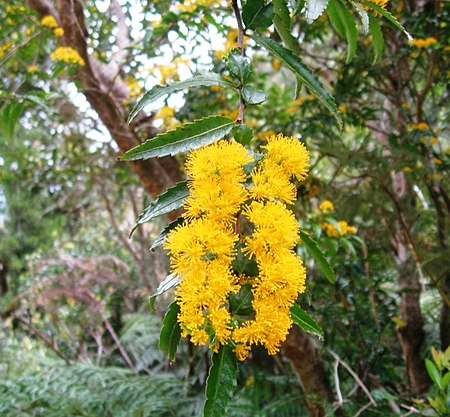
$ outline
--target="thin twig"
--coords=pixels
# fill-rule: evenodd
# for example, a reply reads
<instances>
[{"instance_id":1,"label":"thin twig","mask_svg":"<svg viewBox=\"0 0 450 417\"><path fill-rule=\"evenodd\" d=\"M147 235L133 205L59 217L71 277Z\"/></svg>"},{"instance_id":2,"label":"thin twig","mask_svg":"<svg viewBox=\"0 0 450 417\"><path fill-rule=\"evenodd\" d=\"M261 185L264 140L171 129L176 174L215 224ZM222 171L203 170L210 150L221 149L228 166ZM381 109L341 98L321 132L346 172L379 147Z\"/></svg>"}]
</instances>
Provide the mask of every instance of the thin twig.
<instances>
[{"instance_id":1,"label":"thin twig","mask_svg":"<svg viewBox=\"0 0 450 417\"><path fill-rule=\"evenodd\" d=\"M56 344L51 341L29 322L24 319L23 318L18 316L14 316L14 318L15 318L25 325L55 353L66 362L66 364L70 366L71 364L70 360L61 352L57 348Z\"/></svg>"},{"instance_id":2,"label":"thin twig","mask_svg":"<svg viewBox=\"0 0 450 417\"><path fill-rule=\"evenodd\" d=\"M135 367L131 360L129 356L123 347L115 331L105 316L104 317L102 313L102 319L104 324L106 328L110 334L118 349L125 363L130 369L135 370Z\"/></svg>"},{"instance_id":3,"label":"thin twig","mask_svg":"<svg viewBox=\"0 0 450 417\"><path fill-rule=\"evenodd\" d=\"M334 351L330 350L329 349L330 354L335 358L335 360L342 364L346 370L350 373L355 380L362 389L366 395L369 399L371 404L375 406L377 405L376 401L374 399L367 388L356 373L351 369L349 365L338 356Z\"/></svg>"},{"instance_id":4,"label":"thin twig","mask_svg":"<svg viewBox=\"0 0 450 417\"><path fill-rule=\"evenodd\" d=\"M337 359L334 364L334 375L336 391L338 399L338 405L341 406L343 405L343 399L342 394L340 388L340 384L338 372L339 361Z\"/></svg>"}]
</instances>

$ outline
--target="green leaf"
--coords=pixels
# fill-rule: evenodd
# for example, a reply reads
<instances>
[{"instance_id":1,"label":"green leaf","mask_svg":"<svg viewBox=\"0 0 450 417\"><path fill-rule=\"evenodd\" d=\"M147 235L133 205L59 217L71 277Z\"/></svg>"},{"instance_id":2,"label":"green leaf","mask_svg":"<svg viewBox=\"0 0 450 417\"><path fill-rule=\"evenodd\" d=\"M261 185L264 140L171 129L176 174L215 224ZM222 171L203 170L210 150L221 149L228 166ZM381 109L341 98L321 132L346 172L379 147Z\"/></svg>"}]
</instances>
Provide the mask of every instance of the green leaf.
<instances>
[{"instance_id":1,"label":"green leaf","mask_svg":"<svg viewBox=\"0 0 450 417\"><path fill-rule=\"evenodd\" d=\"M339 0L329 0L334 2L335 10L343 28L343 29L347 43L347 51L346 64L349 64L353 58L356 52L358 36L357 27L353 16L346 6L342 4Z\"/></svg>"},{"instance_id":2,"label":"green leaf","mask_svg":"<svg viewBox=\"0 0 450 417\"><path fill-rule=\"evenodd\" d=\"M413 42L413 38L393 15L385 9L380 6L377 4L367 0L362 0L361 3L366 6L376 11L388 20L397 28L403 32L406 36L407 37L410 44Z\"/></svg>"},{"instance_id":3,"label":"green leaf","mask_svg":"<svg viewBox=\"0 0 450 417\"><path fill-rule=\"evenodd\" d=\"M304 331L308 333L316 336L323 340L324 333L322 329L309 314L304 311L296 302L290 309L291 317L292 321L300 327Z\"/></svg>"},{"instance_id":4,"label":"green leaf","mask_svg":"<svg viewBox=\"0 0 450 417\"><path fill-rule=\"evenodd\" d=\"M22 113L24 108L25 102L21 101L22 102L12 102L5 106L2 111L1 118L1 124L2 134L6 140L13 138L16 125Z\"/></svg>"},{"instance_id":5,"label":"green leaf","mask_svg":"<svg viewBox=\"0 0 450 417\"><path fill-rule=\"evenodd\" d=\"M189 189L186 181L175 184L177 185L168 189L162 194L158 196L156 200L149 205L139 216L130 233L130 237L134 231L139 225L149 221L157 217L168 213L181 207L189 194Z\"/></svg>"},{"instance_id":6,"label":"green leaf","mask_svg":"<svg viewBox=\"0 0 450 417\"><path fill-rule=\"evenodd\" d=\"M244 84L250 75L252 70L251 65L249 59L239 54L229 53L227 61L227 68L231 74L239 80L241 84Z\"/></svg>"},{"instance_id":7,"label":"green leaf","mask_svg":"<svg viewBox=\"0 0 450 417\"><path fill-rule=\"evenodd\" d=\"M271 39L255 33L251 36L257 43L261 45L286 65L321 102L329 110L330 110L336 119L341 129L342 129L342 120L340 116L334 99L329 90L328 91L307 66L304 65L301 60L290 51Z\"/></svg>"},{"instance_id":8,"label":"green leaf","mask_svg":"<svg viewBox=\"0 0 450 417\"><path fill-rule=\"evenodd\" d=\"M183 217L179 217L174 221L168 224L158 235L154 241L150 248L151 251L154 251L155 249L163 244L170 231L174 229L179 225L183 224L184 223L184 219Z\"/></svg>"},{"instance_id":9,"label":"green leaf","mask_svg":"<svg viewBox=\"0 0 450 417\"><path fill-rule=\"evenodd\" d=\"M369 13L369 29L372 36L372 43L374 50L374 56L373 65L379 63L382 57L384 46L384 39L382 31L380 26L376 17Z\"/></svg>"},{"instance_id":10,"label":"green leaf","mask_svg":"<svg viewBox=\"0 0 450 417\"><path fill-rule=\"evenodd\" d=\"M252 303L253 299L253 294L251 290L251 284L243 284L240 289L238 293L231 293L229 297L231 310L234 315L250 315L253 311Z\"/></svg>"},{"instance_id":11,"label":"green leaf","mask_svg":"<svg viewBox=\"0 0 450 417\"><path fill-rule=\"evenodd\" d=\"M272 2L264 6L264 0L254 0L245 2L245 3L242 9L242 17L246 28L254 30L260 30L262 31L266 29L272 24L274 13L274 6Z\"/></svg>"},{"instance_id":12,"label":"green leaf","mask_svg":"<svg viewBox=\"0 0 450 417\"><path fill-rule=\"evenodd\" d=\"M160 134L133 148L118 158L120 161L127 161L172 155L201 147L203 145L207 145L224 137L230 132L235 122L227 117L217 116L210 116L183 125L173 130Z\"/></svg>"},{"instance_id":13,"label":"green leaf","mask_svg":"<svg viewBox=\"0 0 450 417\"><path fill-rule=\"evenodd\" d=\"M239 143L243 145L248 145L253 137L253 130L250 126L243 124L244 125L239 125L235 126L232 130L232 134L235 140Z\"/></svg>"},{"instance_id":14,"label":"green leaf","mask_svg":"<svg viewBox=\"0 0 450 417\"><path fill-rule=\"evenodd\" d=\"M131 112L128 119L129 124L144 107L154 102L161 97L174 92L193 87L206 86L219 86L225 88L236 88L233 84L218 74L211 72L197 75L189 79L164 86L157 85L147 92L136 105Z\"/></svg>"},{"instance_id":15,"label":"green leaf","mask_svg":"<svg viewBox=\"0 0 450 417\"><path fill-rule=\"evenodd\" d=\"M308 251L316 262L319 268L324 275L330 283L334 284L336 280L335 274L332 268L322 252L319 248L317 242L311 238L309 234L303 231L300 231L300 237L302 241L306 247Z\"/></svg>"},{"instance_id":16,"label":"green leaf","mask_svg":"<svg viewBox=\"0 0 450 417\"><path fill-rule=\"evenodd\" d=\"M331 24L338 35L341 39L345 39L345 30L343 22L342 22L337 10L337 1L335 0L330 0L326 11L327 14Z\"/></svg>"},{"instance_id":17,"label":"green leaf","mask_svg":"<svg viewBox=\"0 0 450 417\"><path fill-rule=\"evenodd\" d=\"M324 11L327 7L329 0L307 0L306 5L306 16L308 23L311 23L323 14Z\"/></svg>"},{"instance_id":18,"label":"green leaf","mask_svg":"<svg viewBox=\"0 0 450 417\"><path fill-rule=\"evenodd\" d=\"M210 369L206 383L206 399L203 411L203 417L222 417L226 415L226 408L236 385L237 371L238 369L236 356L232 346L226 345L221 345L218 352L212 354L212 365Z\"/></svg>"},{"instance_id":19,"label":"green leaf","mask_svg":"<svg viewBox=\"0 0 450 417\"><path fill-rule=\"evenodd\" d=\"M273 21L277 32L280 36L287 48L289 49L297 55L301 52L298 44L298 40L293 36L291 32L292 26L291 22L290 13L285 0L274 0L274 13L275 13Z\"/></svg>"},{"instance_id":20,"label":"green leaf","mask_svg":"<svg viewBox=\"0 0 450 417\"><path fill-rule=\"evenodd\" d=\"M160 335L159 344L159 348L165 352L168 356L169 360L174 361L176 357L176 353L181 336L181 328L179 323L177 317L180 311L179 305L175 301L170 304L166 313L163 320L163 324Z\"/></svg>"},{"instance_id":21,"label":"green leaf","mask_svg":"<svg viewBox=\"0 0 450 417\"><path fill-rule=\"evenodd\" d=\"M425 359L425 363L427 371L430 377L433 381L439 388L440 389L442 389L442 380L441 375L436 366L431 360L427 359Z\"/></svg>"},{"instance_id":22,"label":"green leaf","mask_svg":"<svg viewBox=\"0 0 450 417\"><path fill-rule=\"evenodd\" d=\"M149 307L154 311L155 311L155 307L154 306L157 295L158 296L162 294L172 288L178 285L181 281L181 277L173 274L170 274L159 284L156 291L150 296L149 301Z\"/></svg>"},{"instance_id":23,"label":"green leaf","mask_svg":"<svg viewBox=\"0 0 450 417\"><path fill-rule=\"evenodd\" d=\"M242 97L244 101L248 104L254 104L252 105L260 104L266 101L267 99L267 94L251 85L247 85L249 84L243 86L242 91Z\"/></svg>"}]
</instances>

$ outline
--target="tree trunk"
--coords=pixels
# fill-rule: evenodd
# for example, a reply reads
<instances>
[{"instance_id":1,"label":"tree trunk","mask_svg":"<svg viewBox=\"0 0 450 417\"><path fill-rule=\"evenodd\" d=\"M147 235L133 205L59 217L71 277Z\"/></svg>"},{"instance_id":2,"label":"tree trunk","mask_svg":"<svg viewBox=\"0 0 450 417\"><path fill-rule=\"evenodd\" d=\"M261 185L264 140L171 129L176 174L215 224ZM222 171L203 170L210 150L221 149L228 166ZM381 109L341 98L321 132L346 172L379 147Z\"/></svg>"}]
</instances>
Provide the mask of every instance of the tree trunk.
<instances>
[{"instance_id":1,"label":"tree trunk","mask_svg":"<svg viewBox=\"0 0 450 417\"><path fill-rule=\"evenodd\" d=\"M330 383L326 376L325 368L322 360L312 338L296 326L293 326L285 342L282 346L281 351L289 360L300 381L305 397L305 403L312 417L325 417L326 413L324 405L333 403L335 399ZM343 411L339 409L335 412L337 416L344 416Z\"/></svg>"},{"instance_id":2,"label":"tree trunk","mask_svg":"<svg viewBox=\"0 0 450 417\"><path fill-rule=\"evenodd\" d=\"M115 39L119 50L107 65L102 63L87 52L87 32L84 19L83 3L79 0L56 0L56 9L49 0L27 0L28 5L37 12L40 18L51 14L65 31L62 40L63 45L75 49L85 61L85 65L79 67L73 79L77 84L79 91L84 94L88 101L110 133L112 138L117 144L122 153L142 143L139 131L145 129L146 138L154 136L156 132L151 123L152 119L141 115L137 117L135 123L128 125L126 121L129 110L124 106L129 97L129 89L120 76L122 67L126 60L130 43L123 13L117 0L111 0L111 8L118 21L117 25L119 29ZM161 159L152 159L136 161L131 163L132 168L147 192L154 196L158 195L169 186L180 180L181 174L178 164L173 158L166 157ZM145 119L150 119L150 123L143 123Z\"/></svg>"}]
</instances>

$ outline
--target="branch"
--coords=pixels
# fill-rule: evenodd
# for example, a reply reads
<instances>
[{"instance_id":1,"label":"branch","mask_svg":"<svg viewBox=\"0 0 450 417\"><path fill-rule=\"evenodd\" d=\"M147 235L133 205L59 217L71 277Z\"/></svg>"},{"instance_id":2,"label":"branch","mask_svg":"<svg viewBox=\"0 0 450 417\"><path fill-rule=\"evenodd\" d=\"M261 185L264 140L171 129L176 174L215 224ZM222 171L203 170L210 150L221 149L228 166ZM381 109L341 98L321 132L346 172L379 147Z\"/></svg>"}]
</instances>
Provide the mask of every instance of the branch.
<instances>
[{"instance_id":1,"label":"branch","mask_svg":"<svg viewBox=\"0 0 450 417\"><path fill-rule=\"evenodd\" d=\"M66 364L70 366L71 364L70 360L61 352L58 349L55 343L54 343L50 340L44 335L36 328L30 323L23 318L18 316L14 316L15 320L16 319L25 325L30 330L40 339L55 353L66 362Z\"/></svg>"},{"instance_id":2,"label":"branch","mask_svg":"<svg viewBox=\"0 0 450 417\"><path fill-rule=\"evenodd\" d=\"M375 406L377 406L377 404L367 388L356 373L351 369L349 365L340 358L335 352L330 349L329 348L329 353L334 357L337 362L342 364L344 367L351 375L362 389L366 395L369 399L370 403Z\"/></svg>"}]
</instances>

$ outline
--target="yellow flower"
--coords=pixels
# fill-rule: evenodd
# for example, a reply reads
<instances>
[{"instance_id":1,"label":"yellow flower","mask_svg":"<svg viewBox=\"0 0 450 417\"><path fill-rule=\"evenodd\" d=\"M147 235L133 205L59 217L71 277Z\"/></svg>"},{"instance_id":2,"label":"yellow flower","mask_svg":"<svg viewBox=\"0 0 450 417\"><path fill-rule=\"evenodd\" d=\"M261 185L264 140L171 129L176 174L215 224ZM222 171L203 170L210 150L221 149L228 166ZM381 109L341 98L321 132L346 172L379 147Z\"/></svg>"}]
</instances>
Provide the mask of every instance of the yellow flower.
<instances>
[{"instance_id":1,"label":"yellow flower","mask_svg":"<svg viewBox=\"0 0 450 417\"><path fill-rule=\"evenodd\" d=\"M436 158L433 158L435 164L438 165L442 165L442 160L438 158L434 157Z\"/></svg>"},{"instance_id":2,"label":"yellow flower","mask_svg":"<svg viewBox=\"0 0 450 417\"><path fill-rule=\"evenodd\" d=\"M287 137L281 134L269 136L268 139L268 144L261 147L267 150L267 154L264 160L265 164L274 164L282 167L289 176L295 176L300 181L304 179L307 175L309 167L309 154L304 145L297 139L293 137Z\"/></svg>"},{"instance_id":3,"label":"yellow flower","mask_svg":"<svg viewBox=\"0 0 450 417\"><path fill-rule=\"evenodd\" d=\"M410 167L404 167L403 170L405 173L409 173L413 172L413 169Z\"/></svg>"},{"instance_id":4,"label":"yellow flower","mask_svg":"<svg viewBox=\"0 0 450 417\"><path fill-rule=\"evenodd\" d=\"M64 29L63 29L59 27L58 27L54 29L54 34L56 37L60 37L64 35Z\"/></svg>"},{"instance_id":5,"label":"yellow flower","mask_svg":"<svg viewBox=\"0 0 450 417\"><path fill-rule=\"evenodd\" d=\"M139 82L132 76L130 75L125 78L125 82L127 85L129 89L129 97L132 99L140 96L142 91L142 88Z\"/></svg>"},{"instance_id":6,"label":"yellow flower","mask_svg":"<svg viewBox=\"0 0 450 417\"><path fill-rule=\"evenodd\" d=\"M27 72L30 73L31 73L39 71L39 67L35 65L31 65L27 67Z\"/></svg>"},{"instance_id":7,"label":"yellow flower","mask_svg":"<svg viewBox=\"0 0 450 417\"><path fill-rule=\"evenodd\" d=\"M329 211L334 211L334 207L333 203L328 200L324 200L319 206L319 210L323 213L325 214Z\"/></svg>"},{"instance_id":8,"label":"yellow flower","mask_svg":"<svg viewBox=\"0 0 450 417\"><path fill-rule=\"evenodd\" d=\"M209 146L201 148L191 153L186 163L186 171L189 177L190 196L185 206L188 217L196 217L202 214L219 221L229 221L233 219L240 206L247 198L247 192L244 184L246 177L243 166L253 160L244 147L236 142L220 141Z\"/></svg>"},{"instance_id":9,"label":"yellow flower","mask_svg":"<svg viewBox=\"0 0 450 417\"><path fill-rule=\"evenodd\" d=\"M84 61L76 50L70 47L59 47L53 52L52 52L50 56L52 60L75 64L82 66L86 64Z\"/></svg>"},{"instance_id":10,"label":"yellow flower","mask_svg":"<svg viewBox=\"0 0 450 417\"><path fill-rule=\"evenodd\" d=\"M56 20L53 16L49 15L45 15L41 20L41 24L46 27L49 28L53 29L58 27L58 24Z\"/></svg>"},{"instance_id":11,"label":"yellow flower","mask_svg":"<svg viewBox=\"0 0 450 417\"><path fill-rule=\"evenodd\" d=\"M417 47L418 48L427 48L434 44L438 42L438 40L434 37L429 37L424 39L418 38L413 39L413 46Z\"/></svg>"},{"instance_id":12,"label":"yellow flower","mask_svg":"<svg viewBox=\"0 0 450 417\"><path fill-rule=\"evenodd\" d=\"M430 144L433 145L437 144L439 143L439 139L436 137L431 137L430 140Z\"/></svg>"}]
</instances>

